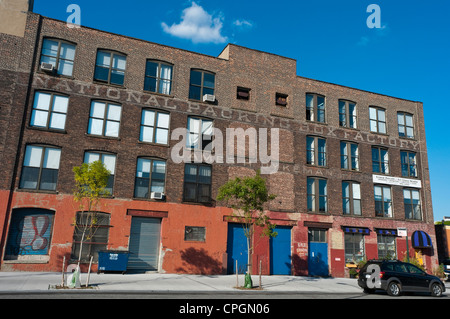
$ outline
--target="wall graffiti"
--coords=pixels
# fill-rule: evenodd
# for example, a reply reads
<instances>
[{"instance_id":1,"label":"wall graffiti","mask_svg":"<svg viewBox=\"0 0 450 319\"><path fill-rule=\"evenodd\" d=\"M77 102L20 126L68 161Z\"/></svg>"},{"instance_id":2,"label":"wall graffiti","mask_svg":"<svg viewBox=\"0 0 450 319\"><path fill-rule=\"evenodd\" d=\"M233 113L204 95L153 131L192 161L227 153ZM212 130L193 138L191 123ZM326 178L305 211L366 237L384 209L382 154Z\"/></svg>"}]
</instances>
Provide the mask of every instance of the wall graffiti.
<instances>
[{"instance_id":1,"label":"wall graffiti","mask_svg":"<svg viewBox=\"0 0 450 319\"><path fill-rule=\"evenodd\" d=\"M53 221L53 212L39 209L19 209L14 211L11 221L6 251L6 255L10 256L29 255L44 255L48 254L51 241L51 233Z\"/></svg>"}]
</instances>

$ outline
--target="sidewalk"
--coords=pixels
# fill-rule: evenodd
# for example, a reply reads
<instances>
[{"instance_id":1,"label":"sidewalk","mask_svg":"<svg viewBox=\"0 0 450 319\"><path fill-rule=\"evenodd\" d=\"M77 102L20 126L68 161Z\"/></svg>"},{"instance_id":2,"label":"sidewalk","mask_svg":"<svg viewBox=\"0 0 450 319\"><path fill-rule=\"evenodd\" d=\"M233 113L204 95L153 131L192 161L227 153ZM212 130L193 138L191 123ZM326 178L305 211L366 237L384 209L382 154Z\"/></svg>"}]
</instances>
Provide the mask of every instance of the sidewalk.
<instances>
[{"instance_id":1,"label":"sidewalk","mask_svg":"<svg viewBox=\"0 0 450 319\"><path fill-rule=\"evenodd\" d=\"M236 275L219 275L215 276L166 274L153 273L147 274L133 274L91 273L89 285L94 289L106 292L134 291L139 292L217 292L236 291ZM344 293L359 293L363 291L358 287L356 279L342 278L320 278L289 276L262 276L262 291L269 292L303 292ZM61 273L38 272L0 272L0 293L15 292L41 292L51 290L63 291L67 292L67 289L61 290L54 287L61 285L62 279ZM259 275L252 276L254 286L259 286ZM88 275L84 273L81 276L81 283L84 287ZM244 286L244 276L239 274L239 286ZM72 289L70 290L84 291L93 290L87 289Z\"/></svg>"}]
</instances>

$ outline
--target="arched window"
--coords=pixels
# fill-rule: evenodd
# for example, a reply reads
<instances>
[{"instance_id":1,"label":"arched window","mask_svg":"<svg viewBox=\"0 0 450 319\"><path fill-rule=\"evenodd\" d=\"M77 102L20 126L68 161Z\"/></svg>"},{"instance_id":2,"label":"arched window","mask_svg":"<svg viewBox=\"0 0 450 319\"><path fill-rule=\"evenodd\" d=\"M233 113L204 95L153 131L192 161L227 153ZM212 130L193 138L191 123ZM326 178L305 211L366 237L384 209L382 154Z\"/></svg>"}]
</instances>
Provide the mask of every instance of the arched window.
<instances>
[{"instance_id":1,"label":"arched window","mask_svg":"<svg viewBox=\"0 0 450 319\"><path fill-rule=\"evenodd\" d=\"M147 60L146 65L144 88L145 91L153 92L167 95L171 94L172 85L173 69L173 65L165 62L152 60Z\"/></svg>"},{"instance_id":2,"label":"arched window","mask_svg":"<svg viewBox=\"0 0 450 319\"><path fill-rule=\"evenodd\" d=\"M46 260L46 258L42 259L42 255L48 257L49 251L51 244L52 232L54 217L54 211L36 208L20 208L13 210L8 233L8 239L5 252L5 260L27 260L38 259L42 261Z\"/></svg>"},{"instance_id":3,"label":"arched window","mask_svg":"<svg viewBox=\"0 0 450 319\"><path fill-rule=\"evenodd\" d=\"M192 69L190 75L189 99L204 101L205 95L214 95L215 87L215 74L207 71Z\"/></svg>"},{"instance_id":4,"label":"arched window","mask_svg":"<svg viewBox=\"0 0 450 319\"><path fill-rule=\"evenodd\" d=\"M60 163L61 149L43 145L27 145L25 151L19 188L24 189L55 191L57 182Z\"/></svg>"},{"instance_id":5,"label":"arched window","mask_svg":"<svg viewBox=\"0 0 450 319\"><path fill-rule=\"evenodd\" d=\"M94 263L98 261L98 252L107 249L109 235L110 221L110 214L101 212L77 212L76 217L76 223L73 237L73 241L71 258L74 260L78 260L80 253L80 249L82 249L81 258L81 262L89 262L92 255Z\"/></svg>"},{"instance_id":6,"label":"arched window","mask_svg":"<svg viewBox=\"0 0 450 319\"><path fill-rule=\"evenodd\" d=\"M107 83L112 84L123 86L124 82L125 73L126 67L126 55L117 52L106 50L98 50L97 55L95 69L94 80Z\"/></svg>"},{"instance_id":7,"label":"arched window","mask_svg":"<svg viewBox=\"0 0 450 319\"><path fill-rule=\"evenodd\" d=\"M53 67L53 72L55 72L59 75L72 76L75 56L75 52L76 48L75 44L67 42L62 40L56 39L44 38L41 53L40 64L42 69L43 65L47 64L51 64ZM45 70L47 71L47 67Z\"/></svg>"},{"instance_id":8,"label":"arched window","mask_svg":"<svg viewBox=\"0 0 450 319\"><path fill-rule=\"evenodd\" d=\"M134 197L138 198L157 199L161 199L165 191L166 163L164 160L151 158L138 158L137 164Z\"/></svg>"},{"instance_id":9,"label":"arched window","mask_svg":"<svg viewBox=\"0 0 450 319\"><path fill-rule=\"evenodd\" d=\"M342 191L343 213L345 215L362 215L361 200L361 194L360 185L358 182L348 181L342 181Z\"/></svg>"}]
</instances>

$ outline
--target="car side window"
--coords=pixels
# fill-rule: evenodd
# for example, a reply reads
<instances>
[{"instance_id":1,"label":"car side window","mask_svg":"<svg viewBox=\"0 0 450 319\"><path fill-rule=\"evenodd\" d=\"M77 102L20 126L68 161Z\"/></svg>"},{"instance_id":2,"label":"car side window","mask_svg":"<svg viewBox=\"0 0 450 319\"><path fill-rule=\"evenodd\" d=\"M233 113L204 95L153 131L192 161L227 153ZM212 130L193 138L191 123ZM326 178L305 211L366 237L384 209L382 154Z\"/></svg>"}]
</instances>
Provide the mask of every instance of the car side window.
<instances>
[{"instance_id":1,"label":"car side window","mask_svg":"<svg viewBox=\"0 0 450 319\"><path fill-rule=\"evenodd\" d=\"M398 272L408 272L405 266L406 265L400 264L396 264L395 267L395 271Z\"/></svg>"},{"instance_id":2,"label":"car side window","mask_svg":"<svg viewBox=\"0 0 450 319\"><path fill-rule=\"evenodd\" d=\"M394 265L392 264L386 264L384 268L388 271L394 271Z\"/></svg>"},{"instance_id":3,"label":"car side window","mask_svg":"<svg viewBox=\"0 0 450 319\"><path fill-rule=\"evenodd\" d=\"M411 265L407 265L408 267L408 271L413 274L422 274L423 272L422 270L415 266Z\"/></svg>"}]
</instances>

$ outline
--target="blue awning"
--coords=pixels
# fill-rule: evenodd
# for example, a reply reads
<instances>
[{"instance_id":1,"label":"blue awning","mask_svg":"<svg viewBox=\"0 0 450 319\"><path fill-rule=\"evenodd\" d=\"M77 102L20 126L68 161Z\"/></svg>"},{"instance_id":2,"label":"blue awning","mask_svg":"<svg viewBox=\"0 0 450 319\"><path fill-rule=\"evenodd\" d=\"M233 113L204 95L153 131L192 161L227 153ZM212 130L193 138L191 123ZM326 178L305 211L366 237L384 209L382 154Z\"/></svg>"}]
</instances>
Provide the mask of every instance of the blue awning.
<instances>
[{"instance_id":1,"label":"blue awning","mask_svg":"<svg viewBox=\"0 0 450 319\"><path fill-rule=\"evenodd\" d=\"M370 228L360 227L342 226L342 228L345 233L360 234L365 235L369 235L370 233Z\"/></svg>"},{"instance_id":2,"label":"blue awning","mask_svg":"<svg viewBox=\"0 0 450 319\"><path fill-rule=\"evenodd\" d=\"M412 246L415 248L429 248L433 247L432 243L431 238L426 232L422 231L414 231L411 237Z\"/></svg>"},{"instance_id":3,"label":"blue awning","mask_svg":"<svg viewBox=\"0 0 450 319\"><path fill-rule=\"evenodd\" d=\"M397 230L393 229L385 229L375 228L375 231L376 233L382 235L395 236L399 235L397 233Z\"/></svg>"}]
</instances>

